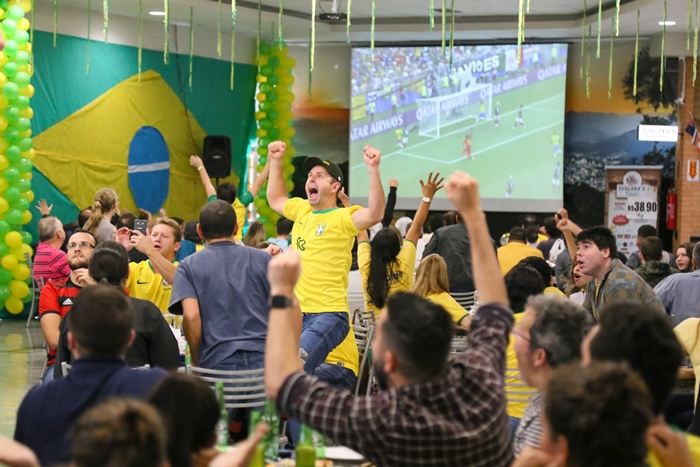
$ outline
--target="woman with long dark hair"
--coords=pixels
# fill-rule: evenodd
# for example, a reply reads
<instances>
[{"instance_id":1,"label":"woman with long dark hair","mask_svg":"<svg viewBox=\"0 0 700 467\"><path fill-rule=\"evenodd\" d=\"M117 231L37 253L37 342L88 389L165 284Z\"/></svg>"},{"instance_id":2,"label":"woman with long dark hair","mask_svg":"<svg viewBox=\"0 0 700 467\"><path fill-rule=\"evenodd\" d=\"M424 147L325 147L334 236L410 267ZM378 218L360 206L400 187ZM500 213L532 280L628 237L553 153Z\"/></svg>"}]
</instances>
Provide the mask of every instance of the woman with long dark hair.
<instances>
[{"instance_id":1,"label":"woman with long dark hair","mask_svg":"<svg viewBox=\"0 0 700 467\"><path fill-rule=\"evenodd\" d=\"M390 228L386 228L377 233L370 244L367 232L362 232L357 236L358 244L358 264L361 272L367 312L371 310L379 314L384 307L389 296L395 292L408 290L413 285L416 251L416 245L423 225L427 217L433 197L438 190L442 188L443 179L438 172L434 177L431 171L427 183L420 181L422 191L424 196L407 233L404 242L397 230Z\"/></svg>"}]
</instances>

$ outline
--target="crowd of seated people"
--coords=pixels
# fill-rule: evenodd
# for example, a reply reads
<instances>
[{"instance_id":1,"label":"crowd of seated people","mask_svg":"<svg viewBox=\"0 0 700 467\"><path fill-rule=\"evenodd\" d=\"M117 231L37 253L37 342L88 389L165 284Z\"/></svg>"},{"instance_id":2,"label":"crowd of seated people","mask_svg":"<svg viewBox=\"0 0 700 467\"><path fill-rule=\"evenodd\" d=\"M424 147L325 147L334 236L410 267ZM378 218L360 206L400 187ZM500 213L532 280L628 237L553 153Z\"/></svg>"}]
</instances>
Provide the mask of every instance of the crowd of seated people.
<instances>
[{"instance_id":1,"label":"crowd of seated people","mask_svg":"<svg viewBox=\"0 0 700 467\"><path fill-rule=\"evenodd\" d=\"M264 369L265 395L289 422L291 444L298 440L299 424L307 425L333 442L353 449L377 466L684 466L700 465L700 420L695 421L694 401L674 396L678 378L697 379L694 367L700 368L699 246L681 244L675 256L665 252L656 231L640 228L638 263L620 260L614 235L602 226L580 227L562 210L544 220L542 233L534 216L525 216L509 232L507 244L496 249L482 208L478 183L465 173L427 175L420 187L424 196L412 217L392 225L398 182L392 179L387 201L380 174L381 152L368 146L363 153L371 187L366 207L353 205L345 194L343 173L335 163L314 157L306 159L306 198L287 198L283 176L284 142L269 144L269 163L249 190L239 197L234 186L214 188L199 157L191 157L210 198L195 222L150 215L146 234L135 229L135 216L120 212L118 195L109 188L98 191L83 229L66 229L43 202L35 276L44 282L38 312L49 353L42 383L30 389L18 409L14 442L0 437L0 464L17 465L228 467L246 466L268 427L260 424L235 451L223 454L216 448L216 427L221 411L211 386L187 370L251 371ZM251 223L244 234L245 208L265 185L269 206L283 216L269 239L262 224ZM363 375L354 328L359 323L372 329L371 354ZM348 299L354 248L361 298L362 321L357 320ZM230 411L231 438L243 439L249 411ZM430 215L431 201L442 188L456 211ZM683 406L687 421L682 434L668 425L670 407ZM356 396L355 385L374 383L379 390ZM179 339L187 343L187 368ZM467 344L454 350L455 336ZM467 306L460 302L466 293L472 300Z\"/></svg>"}]
</instances>

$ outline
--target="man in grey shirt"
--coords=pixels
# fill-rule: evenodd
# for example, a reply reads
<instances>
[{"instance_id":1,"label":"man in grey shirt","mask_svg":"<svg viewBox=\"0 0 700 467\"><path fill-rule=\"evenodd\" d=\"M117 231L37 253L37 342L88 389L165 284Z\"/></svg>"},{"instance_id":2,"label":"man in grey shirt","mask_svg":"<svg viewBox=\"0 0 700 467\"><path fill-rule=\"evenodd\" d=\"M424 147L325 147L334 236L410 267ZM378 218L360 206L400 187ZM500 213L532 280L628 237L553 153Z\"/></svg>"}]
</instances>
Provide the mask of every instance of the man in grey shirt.
<instances>
[{"instance_id":1,"label":"man in grey shirt","mask_svg":"<svg viewBox=\"0 0 700 467\"><path fill-rule=\"evenodd\" d=\"M475 290L472 269L472 262L470 246L470 240L465 226L461 218L457 215L456 217L458 221L456 224L443 227L437 230L425 247L423 254L423 259L431 254L437 254L443 258L447 264L450 292L471 292Z\"/></svg>"},{"instance_id":2,"label":"man in grey shirt","mask_svg":"<svg viewBox=\"0 0 700 467\"><path fill-rule=\"evenodd\" d=\"M265 343L268 323L268 300L270 289L267 277L267 265L272 257L266 252L232 243L238 226L234 210L230 204L220 199L208 203L202 208L197 228L199 233L208 243L205 249L184 259L176 270L169 310L173 313L183 315L183 329L191 351L193 364L209 369L235 371L251 370L263 368Z\"/></svg>"},{"instance_id":3,"label":"man in grey shirt","mask_svg":"<svg viewBox=\"0 0 700 467\"><path fill-rule=\"evenodd\" d=\"M672 318L672 323L674 327L689 318L695 318L700 317L700 271L697 269L700 264L700 242L694 248L692 254L692 266L693 272L674 274L661 281L654 289L657 295Z\"/></svg>"},{"instance_id":4,"label":"man in grey shirt","mask_svg":"<svg viewBox=\"0 0 700 467\"><path fill-rule=\"evenodd\" d=\"M643 240L650 237L654 237L658 236L657 229L651 225L643 225L638 228L637 248L640 248ZM641 266L642 262L640 256L640 250L637 250L629 255L626 265L628 268L635 270ZM663 251L661 261L668 264L674 268L676 267L675 256L671 252Z\"/></svg>"}]
</instances>

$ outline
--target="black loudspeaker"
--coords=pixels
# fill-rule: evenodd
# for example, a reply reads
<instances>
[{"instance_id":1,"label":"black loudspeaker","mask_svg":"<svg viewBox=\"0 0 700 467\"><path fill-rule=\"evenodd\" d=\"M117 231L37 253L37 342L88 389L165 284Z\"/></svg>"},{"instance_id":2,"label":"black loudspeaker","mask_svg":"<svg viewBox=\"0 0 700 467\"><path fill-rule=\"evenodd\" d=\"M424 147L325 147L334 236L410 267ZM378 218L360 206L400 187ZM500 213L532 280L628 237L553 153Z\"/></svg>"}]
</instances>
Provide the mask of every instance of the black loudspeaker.
<instances>
[{"instance_id":1,"label":"black loudspeaker","mask_svg":"<svg viewBox=\"0 0 700 467\"><path fill-rule=\"evenodd\" d=\"M231 171L231 141L229 137L223 136L210 135L205 137L204 141L203 158L203 162L208 174L210 178L225 178L229 176Z\"/></svg>"}]
</instances>

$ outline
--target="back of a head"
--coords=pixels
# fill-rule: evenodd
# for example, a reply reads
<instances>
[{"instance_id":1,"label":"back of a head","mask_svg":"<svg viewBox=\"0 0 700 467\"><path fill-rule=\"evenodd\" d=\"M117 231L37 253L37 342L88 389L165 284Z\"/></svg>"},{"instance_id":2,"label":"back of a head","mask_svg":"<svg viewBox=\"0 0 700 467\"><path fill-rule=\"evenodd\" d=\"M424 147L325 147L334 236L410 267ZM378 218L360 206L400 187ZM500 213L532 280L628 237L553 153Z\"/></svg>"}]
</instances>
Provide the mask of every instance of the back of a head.
<instances>
[{"instance_id":1,"label":"back of a head","mask_svg":"<svg viewBox=\"0 0 700 467\"><path fill-rule=\"evenodd\" d=\"M81 356L104 356L121 357L125 352L131 338L134 321L134 311L129 298L124 291L112 286L100 285L84 287L75 299L68 316L69 329L80 347Z\"/></svg>"},{"instance_id":2,"label":"back of a head","mask_svg":"<svg viewBox=\"0 0 700 467\"><path fill-rule=\"evenodd\" d=\"M442 307L411 293L400 292L394 294L388 299L386 312L388 316L382 327L383 341L385 348L394 352L399 360L399 370L402 376L412 381L426 381L442 374L445 368L452 338L454 334L454 323L451 317Z\"/></svg>"},{"instance_id":3,"label":"back of a head","mask_svg":"<svg viewBox=\"0 0 700 467\"><path fill-rule=\"evenodd\" d=\"M592 317L588 311L566 298L542 294L531 298L527 302L525 309L533 309L536 313L536 318L530 329L530 347L545 349L549 365L554 368L580 360L581 356L581 343L594 324Z\"/></svg>"},{"instance_id":4,"label":"back of a head","mask_svg":"<svg viewBox=\"0 0 700 467\"><path fill-rule=\"evenodd\" d=\"M596 363L584 368L577 365L566 366L554 372L548 385L545 397L545 414L552 442L562 435L566 439L568 449L566 465L584 467L639 467L645 465L647 450L645 439L646 432L653 418L650 395L642 380L625 365L612 363Z\"/></svg>"},{"instance_id":5,"label":"back of a head","mask_svg":"<svg viewBox=\"0 0 700 467\"><path fill-rule=\"evenodd\" d=\"M437 294L445 292L449 292L449 280L446 263L442 257L437 254L430 254L421 260L418 267L414 284L409 291L425 298L432 294Z\"/></svg>"},{"instance_id":6,"label":"back of a head","mask_svg":"<svg viewBox=\"0 0 700 467\"><path fill-rule=\"evenodd\" d=\"M285 217L281 217L276 224L276 231L278 236L286 236L290 235L294 225L294 221L290 220Z\"/></svg>"},{"instance_id":7,"label":"back of a head","mask_svg":"<svg viewBox=\"0 0 700 467\"><path fill-rule=\"evenodd\" d=\"M136 217L133 213L127 213L122 216L119 219L116 225L116 228L119 229L125 227L131 230L133 230Z\"/></svg>"},{"instance_id":8,"label":"back of a head","mask_svg":"<svg viewBox=\"0 0 700 467\"><path fill-rule=\"evenodd\" d=\"M237 220L235 212L231 204L219 199L217 199L206 204L200 211L199 226L204 236L205 240L212 240L228 238L232 238L237 227Z\"/></svg>"},{"instance_id":9,"label":"back of a head","mask_svg":"<svg viewBox=\"0 0 700 467\"><path fill-rule=\"evenodd\" d=\"M162 380L150 396L149 401L158 411L162 417L167 431L167 452L172 467L191 467L191 454L212 446L215 441L215 429L219 416L219 406L215 395L209 385L199 379L189 375L174 373Z\"/></svg>"},{"instance_id":10,"label":"back of a head","mask_svg":"<svg viewBox=\"0 0 700 467\"><path fill-rule=\"evenodd\" d=\"M263 222L255 221L249 225L249 226L243 241L246 246L254 247L259 244L265 241L266 236L265 228Z\"/></svg>"},{"instance_id":11,"label":"back of a head","mask_svg":"<svg viewBox=\"0 0 700 467\"><path fill-rule=\"evenodd\" d=\"M551 283L552 275L552 269L549 265L544 259L537 257L532 256L522 259L519 264L526 264L531 266L537 270L541 277L545 287L549 287Z\"/></svg>"},{"instance_id":12,"label":"back of a head","mask_svg":"<svg viewBox=\"0 0 700 467\"><path fill-rule=\"evenodd\" d=\"M58 218L51 216L40 219L37 226L39 238L39 242L46 242L54 238L57 232L62 228L62 224Z\"/></svg>"},{"instance_id":13,"label":"back of a head","mask_svg":"<svg viewBox=\"0 0 700 467\"><path fill-rule=\"evenodd\" d=\"M595 244L597 248L601 250L606 249L610 249L610 259L617 259L617 246L615 237L611 230L603 226L596 226L581 231L576 237L577 244L579 244L587 241Z\"/></svg>"},{"instance_id":14,"label":"back of a head","mask_svg":"<svg viewBox=\"0 0 700 467\"><path fill-rule=\"evenodd\" d=\"M514 227L510 230L509 235L509 242L511 241L522 242L526 242L527 237L525 231L526 230L521 227Z\"/></svg>"},{"instance_id":15,"label":"back of a head","mask_svg":"<svg viewBox=\"0 0 700 467\"><path fill-rule=\"evenodd\" d=\"M643 239L640 246L640 251L645 261L661 261L663 256L663 246L662 242L660 238L655 236L650 236Z\"/></svg>"},{"instance_id":16,"label":"back of a head","mask_svg":"<svg viewBox=\"0 0 700 467\"><path fill-rule=\"evenodd\" d=\"M696 267L700 268L700 242L699 242L694 245L692 252L692 258L694 262L695 267Z\"/></svg>"},{"instance_id":17,"label":"back of a head","mask_svg":"<svg viewBox=\"0 0 700 467\"><path fill-rule=\"evenodd\" d=\"M536 269L529 265L525 264L518 264L509 271L504 278L510 303L510 308L517 313L523 311L529 297L544 293L545 286L539 273Z\"/></svg>"},{"instance_id":18,"label":"back of a head","mask_svg":"<svg viewBox=\"0 0 700 467\"><path fill-rule=\"evenodd\" d=\"M638 228L638 238L641 240L649 237L656 236L658 235L657 230L654 226L650 225L643 225Z\"/></svg>"},{"instance_id":19,"label":"back of a head","mask_svg":"<svg viewBox=\"0 0 700 467\"><path fill-rule=\"evenodd\" d=\"M103 284L117 286L121 286L123 281L128 278L129 270L129 258L128 253L125 247L117 242L113 241L106 241L98 244L95 248L90 259L89 266L89 271L90 277L98 283Z\"/></svg>"},{"instance_id":20,"label":"back of a head","mask_svg":"<svg viewBox=\"0 0 700 467\"><path fill-rule=\"evenodd\" d=\"M401 249L401 238L395 229L385 228L378 232L371 241L371 249L369 271L367 282L367 290L370 304L379 309L383 308L386 302L391 284L387 268L396 262Z\"/></svg>"},{"instance_id":21,"label":"back of a head","mask_svg":"<svg viewBox=\"0 0 700 467\"><path fill-rule=\"evenodd\" d=\"M455 211L447 211L443 216L443 226L448 226L457 224L457 212Z\"/></svg>"},{"instance_id":22,"label":"back of a head","mask_svg":"<svg viewBox=\"0 0 700 467\"><path fill-rule=\"evenodd\" d=\"M434 233L440 228L444 226L444 219L442 215L436 213L431 215L430 215L428 219L428 224L430 231L430 233Z\"/></svg>"},{"instance_id":23,"label":"back of a head","mask_svg":"<svg viewBox=\"0 0 700 467\"><path fill-rule=\"evenodd\" d=\"M84 226L84 228L94 234L104 215L113 209L118 200L116 192L110 188L102 188L96 193L94 201L91 208L92 212Z\"/></svg>"},{"instance_id":24,"label":"back of a head","mask_svg":"<svg viewBox=\"0 0 700 467\"><path fill-rule=\"evenodd\" d=\"M78 224L80 228L84 228L85 225L89 219L92 211L91 212L91 207L88 207L81 211L78 215Z\"/></svg>"},{"instance_id":25,"label":"back of a head","mask_svg":"<svg viewBox=\"0 0 700 467\"><path fill-rule=\"evenodd\" d=\"M72 466L77 467L162 467L166 459L166 436L161 418L155 409L146 403L129 399L112 399L87 410L75 423L72 433Z\"/></svg>"},{"instance_id":26,"label":"back of a head","mask_svg":"<svg viewBox=\"0 0 700 467\"><path fill-rule=\"evenodd\" d=\"M198 221L191 221L186 223L184 233L184 239L192 242L197 244L201 244L202 240L197 231Z\"/></svg>"},{"instance_id":27,"label":"back of a head","mask_svg":"<svg viewBox=\"0 0 700 467\"><path fill-rule=\"evenodd\" d=\"M526 239L528 243L536 243L538 242L539 234L539 229L537 226L531 225L525 228L526 238Z\"/></svg>"},{"instance_id":28,"label":"back of a head","mask_svg":"<svg viewBox=\"0 0 700 467\"><path fill-rule=\"evenodd\" d=\"M228 204L232 204L235 200L237 196L237 189L231 182L227 182L222 184L217 187L217 199L221 200L228 203Z\"/></svg>"},{"instance_id":29,"label":"back of a head","mask_svg":"<svg viewBox=\"0 0 700 467\"><path fill-rule=\"evenodd\" d=\"M536 216L533 214L525 214L520 217L520 218L523 229L524 228L531 226L539 227L538 221Z\"/></svg>"},{"instance_id":30,"label":"back of a head","mask_svg":"<svg viewBox=\"0 0 700 467\"><path fill-rule=\"evenodd\" d=\"M642 377L649 389L653 399L653 409L655 414L661 414L675 386L678 368L682 362L684 353L667 316L651 307L635 302L626 301L613 303L601 309L599 329L590 344L590 353L593 360L602 361L625 362Z\"/></svg>"},{"instance_id":31,"label":"back of a head","mask_svg":"<svg viewBox=\"0 0 700 467\"><path fill-rule=\"evenodd\" d=\"M553 238L561 236L561 231L557 228L557 224L556 219L552 216L545 218L543 225L547 234L551 238Z\"/></svg>"}]
</instances>

